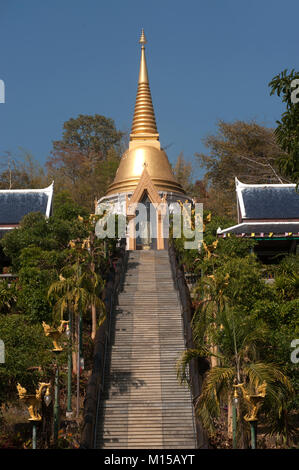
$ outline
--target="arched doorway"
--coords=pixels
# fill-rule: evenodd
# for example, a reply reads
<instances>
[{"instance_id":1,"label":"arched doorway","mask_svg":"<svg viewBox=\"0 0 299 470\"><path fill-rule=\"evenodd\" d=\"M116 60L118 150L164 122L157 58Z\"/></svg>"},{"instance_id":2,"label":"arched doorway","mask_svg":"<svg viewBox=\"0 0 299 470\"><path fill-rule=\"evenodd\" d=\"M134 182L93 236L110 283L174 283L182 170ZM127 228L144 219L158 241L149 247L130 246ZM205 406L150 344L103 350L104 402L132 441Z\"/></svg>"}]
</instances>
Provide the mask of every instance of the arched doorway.
<instances>
[{"instance_id":1,"label":"arched doorway","mask_svg":"<svg viewBox=\"0 0 299 470\"><path fill-rule=\"evenodd\" d=\"M130 199L127 196L126 209L126 213L128 218L127 237L127 249L131 250L142 249L155 249L160 250L165 248L163 232L163 210L162 206L166 204L166 197L161 198L145 167L142 174L139 182L135 190ZM145 226L144 235L138 238L138 234L135 232L140 231L140 227L136 227L136 210L138 207L138 203L144 204L146 210L143 218L142 219Z\"/></svg>"},{"instance_id":2,"label":"arched doorway","mask_svg":"<svg viewBox=\"0 0 299 470\"><path fill-rule=\"evenodd\" d=\"M136 249L139 250L150 250L148 249L157 250L157 216L156 211L148 195L147 191L145 191L140 201L140 202L145 208L146 213L144 219L136 223ZM136 213L137 218L139 213L137 208Z\"/></svg>"}]
</instances>

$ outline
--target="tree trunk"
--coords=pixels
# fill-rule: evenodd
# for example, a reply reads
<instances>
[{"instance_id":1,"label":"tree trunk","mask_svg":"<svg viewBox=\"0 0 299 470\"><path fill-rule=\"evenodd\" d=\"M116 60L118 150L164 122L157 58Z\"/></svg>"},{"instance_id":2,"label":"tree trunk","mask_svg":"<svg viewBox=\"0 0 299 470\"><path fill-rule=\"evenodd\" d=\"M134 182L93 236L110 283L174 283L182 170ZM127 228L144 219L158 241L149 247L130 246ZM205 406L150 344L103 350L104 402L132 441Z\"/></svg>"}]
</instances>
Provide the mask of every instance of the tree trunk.
<instances>
[{"instance_id":1,"label":"tree trunk","mask_svg":"<svg viewBox=\"0 0 299 470\"><path fill-rule=\"evenodd\" d=\"M210 359L211 361L211 368L219 366L218 365L218 358L213 355L212 355ZM212 354L216 354L218 353L218 349L216 345L215 345L211 347L211 352Z\"/></svg>"},{"instance_id":2,"label":"tree trunk","mask_svg":"<svg viewBox=\"0 0 299 470\"><path fill-rule=\"evenodd\" d=\"M97 320L96 313L96 308L94 304L92 304L91 307L92 326L91 337L92 340L94 340L96 335Z\"/></svg>"},{"instance_id":3,"label":"tree trunk","mask_svg":"<svg viewBox=\"0 0 299 470\"><path fill-rule=\"evenodd\" d=\"M77 375L77 353L78 352L74 351L72 353L72 364L73 374Z\"/></svg>"},{"instance_id":4,"label":"tree trunk","mask_svg":"<svg viewBox=\"0 0 299 470\"><path fill-rule=\"evenodd\" d=\"M232 426L232 398L231 394L228 394L228 398L227 419L227 432L229 437L231 438L232 436L233 427Z\"/></svg>"},{"instance_id":5,"label":"tree trunk","mask_svg":"<svg viewBox=\"0 0 299 470\"><path fill-rule=\"evenodd\" d=\"M96 326L97 328L96 321L97 321L96 314L96 308L94 304L92 304L91 307L91 314L92 324L91 339L94 340L96 335ZM91 271L94 272L95 272L95 264L93 260L90 264ZM91 237L90 241L90 245L92 248L93 244L93 240Z\"/></svg>"},{"instance_id":6,"label":"tree trunk","mask_svg":"<svg viewBox=\"0 0 299 470\"><path fill-rule=\"evenodd\" d=\"M73 315L73 334L72 343L73 347L72 354L72 366L73 374L77 375L77 367L78 357L77 353L78 347L77 347L79 339L78 336L78 329L77 325L78 319L76 315Z\"/></svg>"},{"instance_id":7,"label":"tree trunk","mask_svg":"<svg viewBox=\"0 0 299 470\"><path fill-rule=\"evenodd\" d=\"M77 386L76 409L76 415L77 419L79 417L80 407L80 318L78 318L78 322L77 326L78 330L77 337Z\"/></svg>"}]
</instances>

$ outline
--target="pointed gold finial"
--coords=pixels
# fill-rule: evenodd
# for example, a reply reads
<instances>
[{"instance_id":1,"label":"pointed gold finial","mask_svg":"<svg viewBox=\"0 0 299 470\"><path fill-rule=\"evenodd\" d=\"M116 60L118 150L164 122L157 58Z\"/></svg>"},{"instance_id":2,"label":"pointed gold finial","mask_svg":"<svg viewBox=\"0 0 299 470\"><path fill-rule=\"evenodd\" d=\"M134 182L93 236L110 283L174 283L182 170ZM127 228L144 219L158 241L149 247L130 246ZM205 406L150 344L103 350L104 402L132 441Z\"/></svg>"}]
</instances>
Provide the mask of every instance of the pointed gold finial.
<instances>
[{"instance_id":1,"label":"pointed gold finial","mask_svg":"<svg viewBox=\"0 0 299 470\"><path fill-rule=\"evenodd\" d=\"M159 140L159 135L157 129L155 117L149 84L148 74L145 53L145 45L147 42L143 28L142 30L139 42L141 45L141 56L140 67L136 100L130 140L135 140L139 139L148 140Z\"/></svg>"},{"instance_id":2,"label":"pointed gold finial","mask_svg":"<svg viewBox=\"0 0 299 470\"><path fill-rule=\"evenodd\" d=\"M144 46L147 42L144 32L144 31L143 27L142 30L139 42L142 46L143 48Z\"/></svg>"}]
</instances>

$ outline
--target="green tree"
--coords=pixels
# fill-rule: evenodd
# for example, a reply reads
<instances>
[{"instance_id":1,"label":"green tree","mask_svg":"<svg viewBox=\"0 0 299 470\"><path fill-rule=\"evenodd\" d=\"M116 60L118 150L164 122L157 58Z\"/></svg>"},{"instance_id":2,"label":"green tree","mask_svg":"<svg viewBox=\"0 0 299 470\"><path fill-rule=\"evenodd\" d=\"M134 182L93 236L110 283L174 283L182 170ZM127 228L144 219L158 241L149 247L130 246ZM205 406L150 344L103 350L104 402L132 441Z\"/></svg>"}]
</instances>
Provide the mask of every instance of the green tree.
<instances>
[{"instance_id":1,"label":"green tree","mask_svg":"<svg viewBox=\"0 0 299 470\"><path fill-rule=\"evenodd\" d=\"M63 124L63 129L64 129L61 140L53 142L53 151L59 151L65 147L72 147L77 149L84 155L88 156L91 160L93 157L95 161L104 160L107 158L108 152L112 147L119 148L123 135L124 134L116 129L114 121L110 118L98 114L92 115L84 115L80 114L77 118L71 118Z\"/></svg>"},{"instance_id":2,"label":"green tree","mask_svg":"<svg viewBox=\"0 0 299 470\"><path fill-rule=\"evenodd\" d=\"M25 315L14 314L4 316L0 314L0 338L4 341L5 347L5 365L0 365L0 404L14 401L17 397L17 391L16 386L18 382L30 392L34 391L38 383L43 377L49 379L49 376L45 375L48 367L51 363L51 341L45 337L41 325L33 325L29 323Z\"/></svg>"},{"instance_id":3,"label":"green tree","mask_svg":"<svg viewBox=\"0 0 299 470\"><path fill-rule=\"evenodd\" d=\"M70 240L76 238L83 238L87 235L87 231L83 224L78 220L78 215L86 215L87 211L83 208L72 202L69 196L65 193L54 197L54 215L47 220L41 212L35 212L27 214L21 221L18 229L10 231L1 239L1 244L3 248L5 255L10 258L13 269L16 273L20 268L20 257L23 249L32 246L48 251L55 250L63 251L67 248Z\"/></svg>"},{"instance_id":4,"label":"green tree","mask_svg":"<svg viewBox=\"0 0 299 470\"><path fill-rule=\"evenodd\" d=\"M17 295L16 284L14 281L10 284L7 280L3 280L1 281L0 282L0 313L7 313L11 311L17 300Z\"/></svg>"},{"instance_id":5,"label":"green tree","mask_svg":"<svg viewBox=\"0 0 299 470\"><path fill-rule=\"evenodd\" d=\"M1 156L0 173L0 189L11 189L42 188L50 184L44 170L40 165L33 157L30 153L23 149L21 149L21 155L13 155L9 152Z\"/></svg>"},{"instance_id":6,"label":"green tree","mask_svg":"<svg viewBox=\"0 0 299 470\"><path fill-rule=\"evenodd\" d=\"M101 115L96 114L92 116L88 115L80 115L76 118L72 118L64 123L64 129L61 141L53 141L53 148L51 155L48 159L46 164L49 176L55 180L55 184L59 191L63 190L67 190L75 201L89 210L94 210L94 200L104 195L109 184L111 183L117 169L122 149L122 140L124 134L116 129L114 121Z\"/></svg>"},{"instance_id":7,"label":"green tree","mask_svg":"<svg viewBox=\"0 0 299 470\"><path fill-rule=\"evenodd\" d=\"M5 295L5 304L1 310L9 313L8 304L13 305L15 310L26 315L27 319L32 323L51 322L52 318L52 309L47 296L50 285L57 280L61 270L68 262L70 255L69 243L71 239L78 238L83 240L88 235L88 230L78 218L79 213L86 215L86 211L73 203L67 194L60 194L54 201L54 215L48 220L40 213L30 213L23 218L19 228L6 234L1 241L5 254L10 258L14 272L18 275L17 283L12 284L12 288L3 290L3 300Z\"/></svg>"},{"instance_id":8,"label":"green tree","mask_svg":"<svg viewBox=\"0 0 299 470\"><path fill-rule=\"evenodd\" d=\"M51 283L58 278L58 274L64 263L67 255L67 251L51 250L44 250L36 246L30 246L23 249L20 256L20 267L18 273L18 284L17 308L20 312L24 312L30 321L34 323L38 323L51 321L52 315L52 310L47 298L47 292Z\"/></svg>"},{"instance_id":9,"label":"green tree","mask_svg":"<svg viewBox=\"0 0 299 470\"><path fill-rule=\"evenodd\" d=\"M233 385L243 383L250 394L256 394L257 388L266 382L267 388L267 393L260 411L267 414L267 422L270 426L269 432L289 437L291 433L291 429L288 419L282 423L281 417L286 418L288 403L293 396L294 392L291 382L278 365L269 361L262 361L260 351L269 346L269 332L267 326L263 320L255 318L245 309L239 306L231 307L231 299L224 293L225 283L215 279L207 284L209 296L205 298L193 321L196 341L196 349L188 350L184 352L178 364L178 377L181 382L187 382L187 365L193 358L216 357L217 365L208 370L205 376L201 395L196 404L196 409L203 425L212 436L215 431L215 420L221 416L221 406L228 404L232 398L234 388ZM249 431L249 425L243 418L250 410L240 394L239 397L240 404L239 413L239 446L248 447Z\"/></svg>"},{"instance_id":10,"label":"green tree","mask_svg":"<svg viewBox=\"0 0 299 470\"><path fill-rule=\"evenodd\" d=\"M290 359L290 345L293 339L298 337L299 333L299 324L298 320L299 302L298 293L299 295L298 281L299 255L290 255L281 260L278 266L275 266L274 275L275 282L268 289L268 294L262 299L256 301L251 313L257 318L263 319L267 323L269 330L268 345L262 352L263 356L268 360L277 363L281 369L290 379L295 390L298 389L299 384L298 369L297 365L292 363ZM297 395L287 406L290 411L298 409L299 403L299 399Z\"/></svg>"},{"instance_id":11,"label":"green tree","mask_svg":"<svg viewBox=\"0 0 299 470\"><path fill-rule=\"evenodd\" d=\"M59 319L64 319L66 316L68 320L72 315L72 323L73 329L72 334L74 343L77 344L77 352L79 343L78 328L81 316L86 315L93 305L100 313L99 319L100 323L105 320L105 310L103 301L97 294L97 287L103 284L101 278L95 271L87 270L82 270L79 257L75 264L64 267L61 273L59 281L54 282L49 288L48 293L48 297L54 306L54 318L57 323ZM74 351L73 365L74 371L76 371L77 357Z\"/></svg>"},{"instance_id":12,"label":"green tree","mask_svg":"<svg viewBox=\"0 0 299 470\"><path fill-rule=\"evenodd\" d=\"M216 227L232 224L228 219L211 216L205 212L204 217L204 243L199 253L190 253L188 270L201 275L193 292L193 302L195 310L192 322L192 326L195 349L186 351L178 365L178 375L181 380L187 380L186 373L188 363L194 358L210 357L212 367L205 377L202 395L198 402L198 410L203 423L213 435L215 428L215 421L220 415L221 406L230 403L234 380L244 382L252 394L265 380L269 384L268 391L261 412L261 418L269 427L269 432L282 436L287 440L292 436L291 417L298 403L292 391L299 385L294 365L290 361L290 343L298 332L298 256L285 257L278 266L274 268L276 283L269 285L263 281L263 266L251 251L255 241L233 237L217 240ZM181 261L186 259L181 240L174 240ZM248 437L248 427L244 421L240 430L243 445ZM247 413L245 403L242 402L241 416Z\"/></svg>"},{"instance_id":13,"label":"green tree","mask_svg":"<svg viewBox=\"0 0 299 470\"><path fill-rule=\"evenodd\" d=\"M181 152L178 157L175 165L173 169L174 175L176 179L181 185L188 195L191 191L193 186L192 181L192 166L190 162L186 162L186 161L182 152Z\"/></svg>"},{"instance_id":14,"label":"green tree","mask_svg":"<svg viewBox=\"0 0 299 470\"><path fill-rule=\"evenodd\" d=\"M299 184L299 103L292 100L292 93L294 88L293 81L299 79L299 72L297 72L293 69L288 73L288 69L286 69L274 77L269 84L271 90L270 95L277 94L286 105L286 110L282 115L281 120L277 122L277 128L275 129L275 133L277 140L283 151L283 155L277 157L279 167L282 173L293 182Z\"/></svg>"},{"instance_id":15,"label":"green tree","mask_svg":"<svg viewBox=\"0 0 299 470\"><path fill-rule=\"evenodd\" d=\"M277 143L273 130L260 125L255 122L236 121L231 124L220 120L218 124L218 134L205 137L204 142L209 151L209 154L199 153L195 154L201 167L207 170L205 177L208 187L208 198L206 202L206 209L210 209L218 215L227 215L234 218L236 214L235 183L235 177L246 183L274 183L284 182L278 170L277 159L282 153L281 148Z\"/></svg>"}]
</instances>

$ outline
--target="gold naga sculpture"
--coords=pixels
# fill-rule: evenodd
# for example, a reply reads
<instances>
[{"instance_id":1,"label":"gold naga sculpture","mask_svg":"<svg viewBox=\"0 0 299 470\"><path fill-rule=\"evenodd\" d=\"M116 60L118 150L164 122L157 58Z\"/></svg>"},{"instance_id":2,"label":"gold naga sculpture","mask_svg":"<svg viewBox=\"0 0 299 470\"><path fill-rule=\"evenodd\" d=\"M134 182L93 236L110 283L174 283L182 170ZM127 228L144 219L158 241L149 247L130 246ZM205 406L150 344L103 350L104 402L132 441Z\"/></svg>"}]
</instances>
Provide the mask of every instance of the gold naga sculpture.
<instances>
[{"instance_id":1,"label":"gold naga sculpture","mask_svg":"<svg viewBox=\"0 0 299 470\"><path fill-rule=\"evenodd\" d=\"M18 383L17 388L20 400L23 400L27 405L30 417L29 420L32 421L41 421L41 416L39 412L40 410L42 398L42 392L44 388L47 388L47 393L49 393L50 383L39 382L38 387L35 394L27 394L27 390Z\"/></svg>"},{"instance_id":2,"label":"gold naga sculpture","mask_svg":"<svg viewBox=\"0 0 299 470\"><path fill-rule=\"evenodd\" d=\"M218 240L215 240L211 245L207 245L203 240L203 246L207 254L209 260L212 255L213 251L217 248L218 242Z\"/></svg>"},{"instance_id":3,"label":"gold naga sculpture","mask_svg":"<svg viewBox=\"0 0 299 470\"><path fill-rule=\"evenodd\" d=\"M249 412L243 417L247 421L257 421L257 414L259 409L266 394L266 390L267 386L266 382L264 382L259 386L258 386L256 390L256 394L249 394L245 387L244 383L234 385L235 388L240 388L242 392L244 398L249 408Z\"/></svg>"},{"instance_id":4,"label":"gold naga sculpture","mask_svg":"<svg viewBox=\"0 0 299 470\"><path fill-rule=\"evenodd\" d=\"M44 322L42 324L46 336L50 336L52 340L54 348L53 351L62 351L63 347L59 346L58 342L62 334L63 334L64 326L68 324L69 322L70 321L61 320L60 326L58 328L54 328Z\"/></svg>"}]
</instances>

